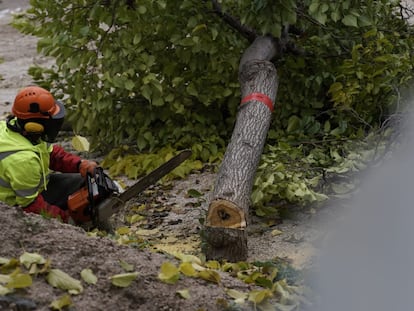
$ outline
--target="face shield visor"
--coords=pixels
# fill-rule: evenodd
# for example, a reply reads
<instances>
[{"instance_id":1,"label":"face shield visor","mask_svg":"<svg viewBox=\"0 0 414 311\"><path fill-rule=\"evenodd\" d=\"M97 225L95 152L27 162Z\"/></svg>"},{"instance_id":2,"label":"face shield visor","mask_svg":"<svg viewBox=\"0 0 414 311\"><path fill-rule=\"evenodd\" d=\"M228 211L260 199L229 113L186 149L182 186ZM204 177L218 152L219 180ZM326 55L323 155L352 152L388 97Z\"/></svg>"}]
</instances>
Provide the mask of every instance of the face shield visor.
<instances>
[{"instance_id":1,"label":"face shield visor","mask_svg":"<svg viewBox=\"0 0 414 311\"><path fill-rule=\"evenodd\" d=\"M44 141L51 143L55 141L58 134L62 127L64 120L65 113L65 109L63 103L57 101L54 103L58 106L58 110L52 115L47 119L42 119L44 127L44 131L41 137Z\"/></svg>"},{"instance_id":2,"label":"face shield visor","mask_svg":"<svg viewBox=\"0 0 414 311\"><path fill-rule=\"evenodd\" d=\"M42 122L44 125L45 130L44 131L41 136L42 140L51 143L55 142L57 136L62 127L64 121L64 117L60 119L43 119Z\"/></svg>"}]
</instances>

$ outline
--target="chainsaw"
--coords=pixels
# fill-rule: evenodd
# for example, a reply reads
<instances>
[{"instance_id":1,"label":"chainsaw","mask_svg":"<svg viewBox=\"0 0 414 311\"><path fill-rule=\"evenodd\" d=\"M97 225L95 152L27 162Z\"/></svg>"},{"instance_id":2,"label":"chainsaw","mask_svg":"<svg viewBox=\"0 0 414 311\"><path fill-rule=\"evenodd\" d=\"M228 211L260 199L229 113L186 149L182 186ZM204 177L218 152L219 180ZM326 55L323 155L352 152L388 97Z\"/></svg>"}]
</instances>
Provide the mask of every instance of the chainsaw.
<instances>
[{"instance_id":1,"label":"chainsaw","mask_svg":"<svg viewBox=\"0 0 414 311\"><path fill-rule=\"evenodd\" d=\"M129 200L136 196L147 188L155 183L174 169L191 156L191 150L184 150L142 178L137 182L126 190L122 191L118 184L109 177L101 167L97 167L92 175L90 172L86 176L86 185L82 188L68 197L68 208L70 216L76 225L87 226L94 228L100 228L102 224L106 224L110 217L123 205Z\"/></svg>"}]
</instances>

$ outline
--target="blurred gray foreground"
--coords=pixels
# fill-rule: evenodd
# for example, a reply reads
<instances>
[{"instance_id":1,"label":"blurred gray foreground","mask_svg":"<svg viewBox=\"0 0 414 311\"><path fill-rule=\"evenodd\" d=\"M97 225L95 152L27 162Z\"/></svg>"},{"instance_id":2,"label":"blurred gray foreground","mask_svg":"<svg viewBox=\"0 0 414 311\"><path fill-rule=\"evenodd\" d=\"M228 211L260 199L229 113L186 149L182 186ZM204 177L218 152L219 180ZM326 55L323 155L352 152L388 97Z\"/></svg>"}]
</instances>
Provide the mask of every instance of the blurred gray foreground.
<instances>
[{"instance_id":1,"label":"blurred gray foreground","mask_svg":"<svg viewBox=\"0 0 414 311\"><path fill-rule=\"evenodd\" d=\"M320 304L317 308L318 311L391 311L414 310L414 138L414 119L410 116L410 124L404 136L404 142L400 149L383 165L372 169L368 175L364 177L363 184L355 199L351 201L350 208L340 217L329 225L333 228L328 235L327 242L320 255L319 272L313 281L318 289L317 293L320 299Z\"/></svg>"}]
</instances>

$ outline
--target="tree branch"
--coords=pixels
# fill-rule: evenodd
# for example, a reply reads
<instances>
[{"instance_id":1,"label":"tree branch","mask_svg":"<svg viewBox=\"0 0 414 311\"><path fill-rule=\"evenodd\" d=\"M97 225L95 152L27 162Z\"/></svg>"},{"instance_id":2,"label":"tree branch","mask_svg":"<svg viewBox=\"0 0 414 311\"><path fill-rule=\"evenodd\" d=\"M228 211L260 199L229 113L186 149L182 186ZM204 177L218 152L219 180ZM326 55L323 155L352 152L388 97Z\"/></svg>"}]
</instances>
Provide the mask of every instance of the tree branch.
<instances>
[{"instance_id":1,"label":"tree branch","mask_svg":"<svg viewBox=\"0 0 414 311\"><path fill-rule=\"evenodd\" d=\"M211 0L211 2L213 6L213 12L219 16L221 18L229 25L234 29L237 31L251 43L255 40L254 39L258 36L258 33L253 29L244 25L238 20L232 16L224 12L223 11L220 4L219 4L217 0Z\"/></svg>"},{"instance_id":2,"label":"tree branch","mask_svg":"<svg viewBox=\"0 0 414 311\"><path fill-rule=\"evenodd\" d=\"M291 53L295 55L304 55L305 53L302 49L297 47L293 40L290 39L289 33L297 34L302 32L301 30L295 27L289 26L285 26L283 30L281 38L275 38L268 34L267 36L273 38L272 43L276 49L275 58L281 58L283 54L287 53ZM219 16L225 22L231 27L238 32L252 44L256 38L260 36L257 31L243 24L237 19L233 16L224 12L223 11L221 6L217 0L211 0L213 8L213 12Z\"/></svg>"}]
</instances>

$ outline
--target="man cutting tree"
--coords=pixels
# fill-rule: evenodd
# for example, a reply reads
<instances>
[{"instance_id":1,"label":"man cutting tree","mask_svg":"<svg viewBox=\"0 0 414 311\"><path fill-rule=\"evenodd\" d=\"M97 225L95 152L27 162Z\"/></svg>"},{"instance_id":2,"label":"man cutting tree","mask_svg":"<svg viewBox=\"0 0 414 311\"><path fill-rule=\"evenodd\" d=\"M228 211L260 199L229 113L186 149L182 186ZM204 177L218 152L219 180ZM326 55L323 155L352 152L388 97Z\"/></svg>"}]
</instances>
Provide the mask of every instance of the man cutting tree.
<instances>
[{"instance_id":1,"label":"man cutting tree","mask_svg":"<svg viewBox=\"0 0 414 311\"><path fill-rule=\"evenodd\" d=\"M49 91L38 86L28 86L19 91L15 98L10 115L6 121L0 121L0 200L11 206L21 206L25 212L40 214L59 219L68 223L69 215L67 203L68 197L84 186L85 177L88 172L92 174L98 165L93 161L82 159L78 156L65 151L60 145L51 145L55 140L62 126L65 115L65 109L63 104L55 99ZM52 175L51 171L60 172Z\"/></svg>"}]
</instances>

